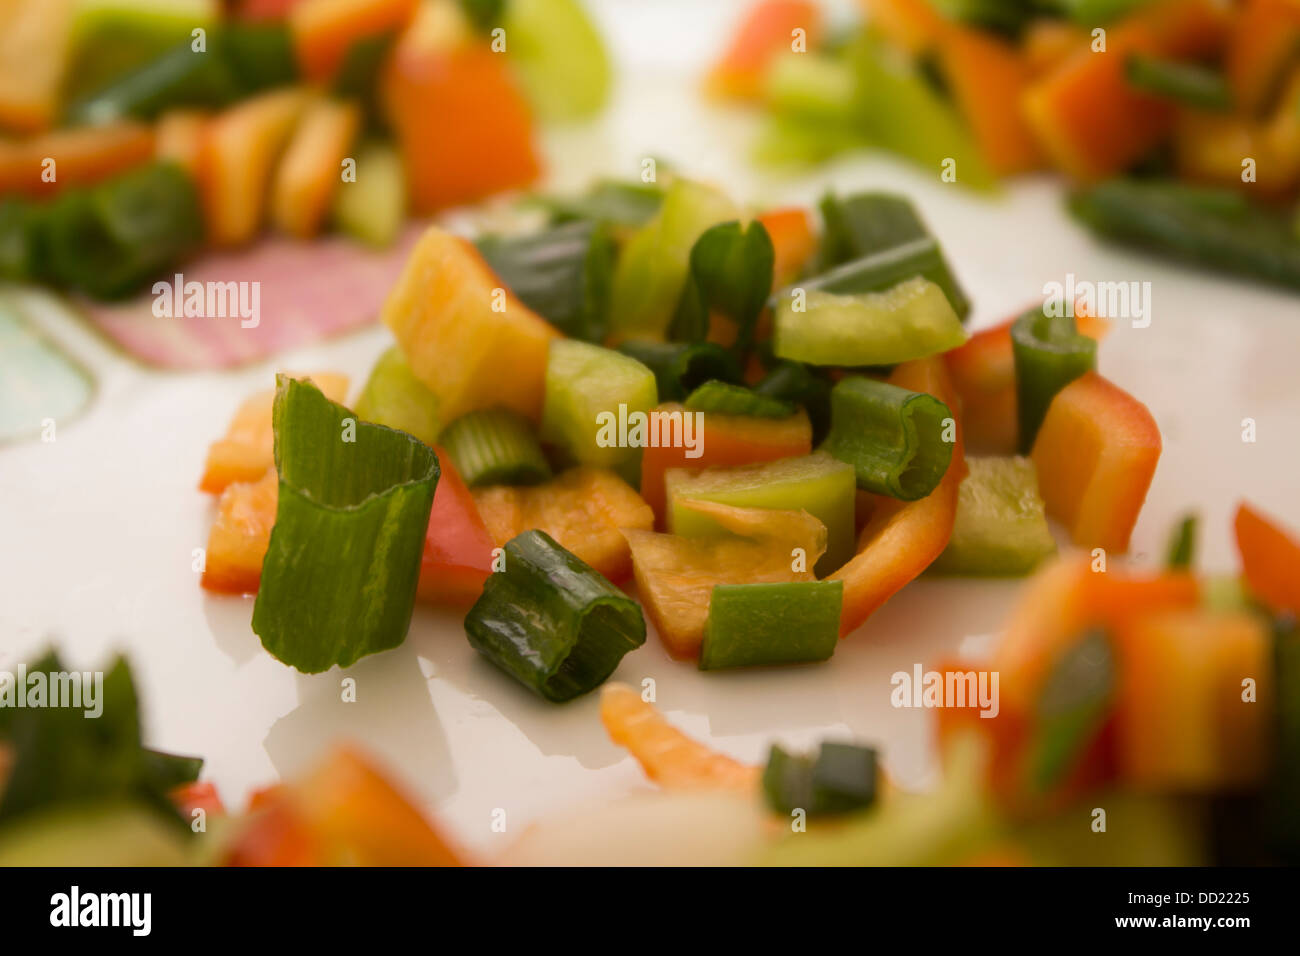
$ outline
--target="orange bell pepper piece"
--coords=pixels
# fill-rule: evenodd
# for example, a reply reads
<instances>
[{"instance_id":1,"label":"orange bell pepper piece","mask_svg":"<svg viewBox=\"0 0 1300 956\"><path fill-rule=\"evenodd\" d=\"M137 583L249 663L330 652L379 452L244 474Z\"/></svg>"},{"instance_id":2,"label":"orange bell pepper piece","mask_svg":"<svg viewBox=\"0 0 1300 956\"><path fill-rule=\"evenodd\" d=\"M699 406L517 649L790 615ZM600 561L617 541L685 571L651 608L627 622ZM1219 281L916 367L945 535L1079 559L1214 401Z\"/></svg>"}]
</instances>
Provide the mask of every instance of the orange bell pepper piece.
<instances>
[{"instance_id":1,"label":"orange bell pepper piece","mask_svg":"<svg viewBox=\"0 0 1300 956\"><path fill-rule=\"evenodd\" d=\"M390 54L380 79L381 101L401 149L413 211L420 215L478 200L493 193L528 185L538 177L541 165L534 148L531 113L525 98L510 72L505 58L473 40L459 38L459 31L439 25L436 4L423 7Z\"/></svg>"},{"instance_id":2,"label":"orange bell pepper piece","mask_svg":"<svg viewBox=\"0 0 1300 956\"><path fill-rule=\"evenodd\" d=\"M257 482L268 469L274 466L273 446L274 442L272 415L275 390L269 389L251 396L242 403L223 437L210 446L199 489L216 495L234 482ZM348 378L340 373L320 372L307 376L330 400L341 403L345 401L349 383Z\"/></svg>"},{"instance_id":3,"label":"orange bell pepper piece","mask_svg":"<svg viewBox=\"0 0 1300 956\"><path fill-rule=\"evenodd\" d=\"M216 517L209 531L203 571L200 582L205 589L218 592L240 594L254 593L258 590L262 565L276 517L278 500L278 477L274 467L269 467L258 481L238 481L228 484L221 493Z\"/></svg>"},{"instance_id":4,"label":"orange bell pepper piece","mask_svg":"<svg viewBox=\"0 0 1300 956\"><path fill-rule=\"evenodd\" d=\"M958 420L955 448L947 472L929 496L908 503L880 497L858 539L857 555L829 577L844 582L840 635L847 636L904 586L923 572L943 552L950 538L956 513L959 486L966 473L962 429ZM957 396L941 357L936 356L899 364L887 380L893 385L937 396L957 417L959 408Z\"/></svg>"},{"instance_id":5,"label":"orange bell pepper piece","mask_svg":"<svg viewBox=\"0 0 1300 956\"><path fill-rule=\"evenodd\" d=\"M1194 607L1200 600L1200 586L1195 578L1186 572L1131 573L1118 569L1093 571L1093 563L1086 555L1058 559L1035 574L1023 591L988 666L1000 674L1001 710L1029 714L1051 669L1065 651L1094 626L1112 630L1132 616L1165 609Z\"/></svg>"},{"instance_id":6,"label":"orange bell pepper piece","mask_svg":"<svg viewBox=\"0 0 1300 956\"><path fill-rule=\"evenodd\" d=\"M806 414L801 410L785 419L763 419L709 412L703 415L698 458L688 458L684 447L646 447L642 453L640 490L642 496L656 514L658 527L663 528L666 517L665 474L671 468L702 468L751 464L804 455L811 453L811 426ZM666 403L657 407L656 411L686 413L679 403Z\"/></svg>"},{"instance_id":7,"label":"orange bell pepper piece","mask_svg":"<svg viewBox=\"0 0 1300 956\"><path fill-rule=\"evenodd\" d=\"M620 529L650 530L653 525L653 513L635 490L613 472L605 469L584 466L569 470L547 482L532 486L489 486L472 489L472 493L479 512L496 546L503 547L511 539L526 530L539 529L615 584L627 578L632 572L631 552Z\"/></svg>"},{"instance_id":8,"label":"orange bell pepper piece","mask_svg":"<svg viewBox=\"0 0 1300 956\"><path fill-rule=\"evenodd\" d=\"M674 727L631 686L611 681L602 688L600 704L601 719L613 742L628 749L650 779L668 789L687 790L720 790L752 795L756 793L762 776L761 768L739 762L715 751L692 739Z\"/></svg>"},{"instance_id":9,"label":"orange bell pepper piece","mask_svg":"<svg viewBox=\"0 0 1300 956\"><path fill-rule=\"evenodd\" d=\"M472 495L443 449L435 448L440 462L441 472L435 492L423 554L417 594L421 601L465 607L477 599L488 576L492 571L493 551L496 546L478 510Z\"/></svg>"},{"instance_id":10,"label":"orange bell pepper piece","mask_svg":"<svg viewBox=\"0 0 1300 956\"><path fill-rule=\"evenodd\" d=\"M946 21L927 0L858 0L872 26L878 29L893 43L914 55L926 53L932 49L946 25Z\"/></svg>"},{"instance_id":11,"label":"orange bell pepper piece","mask_svg":"<svg viewBox=\"0 0 1300 956\"><path fill-rule=\"evenodd\" d=\"M287 18L297 61L303 75L312 82L321 83L331 79L342 65L348 52L356 42L393 32L409 23L421 0L300 0L288 9Z\"/></svg>"},{"instance_id":12,"label":"orange bell pepper piece","mask_svg":"<svg viewBox=\"0 0 1300 956\"><path fill-rule=\"evenodd\" d=\"M1300 48L1300 2L1296 0L1244 0L1232 28L1223 60L1224 72L1231 88L1235 109L1246 115L1258 115L1267 109L1273 96L1278 93L1286 69L1294 60L1296 50Z\"/></svg>"},{"instance_id":13,"label":"orange bell pepper piece","mask_svg":"<svg viewBox=\"0 0 1300 956\"><path fill-rule=\"evenodd\" d=\"M965 344L944 354L944 359L961 404L965 444L970 451L977 454L1011 455L1016 453L1018 434L1014 357L1010 334L1013 318L998 325L972 334ZM1080 333L1100 341L1109 332L1109 322L1088 315L1076 306L1076 325Z\"/></svg>"},{"instance_id":14,"label":"orange bell pepper piece","mask_svg":"<svg viewBox=\"0 0 1300 956\"><path fill-rule=\"evenodd\" d=\"M274 168L308 101L308 94L302 89L292 88L267 92L236 104L214 117L204 138L200 163L203 206L210 239L218 245L240 245L252 239L261 228Z\"/></svg>"},{"instance_id":15,"label":"orange bell pepper piece","mask_svg":"<svg viewBox=\"0 0 1300 956\"><path fill-rule=\"evenodd\" d=\"M66 187L89 185L149 161L155 154L155 133L151 126L131 121L122 121L100 126L60 129L21 141L0 141L0 194L16 192L39 198L52 196Z\"/></svg>"},{"instance_id":16,"label":"orange bell pepper piece","mask_svg":"<svg viewBox=\"0 0 1300 956\"><path fill-rule=\"evenodd\" d=\"M820 38L822 26L820 8L807 0L762 0L750 8L723 55L709 71L705 85L709 95L728 99L757 100L760 96L768 68L779 55L792 50L795 29L805 30L806 49L811 50Z\"/></svg>"},{"instance_id":17,"label":"orange bell pepper piece","mask_svg":"<svg viewBox=\"0 0 1300 956\"><path fill-rule=\"evenodd\" d=\"M773 289L779 289L794 281L817 250L818 242L808 211L802 207L781 207L760 213L756 218L766 228L774 248Z\"/></svg>"},{"instance_id":18,"label":"orange bell pepper piece","mask_svg":"<svg viewBox=\"0 0 1300 956\"><path fill-rule=\"evenodd\" d=\"M998 175L1010 175L1041 168L1044 158L1040 146L1021 113L1011 106L1019 103L1032 78L1029 65L1022 53L1005 40L978 29L954 25L946 28L939 37L937 51L939 64L960 111L966 120L990 168Z\"/></svg>"},{"instance_id":19,"label":"orange bell pepper piece","mask_svg":"<svg viewBox=\"0 0 1300 956\"><path fill-rule=\"evenodd\" d=\"M1089 45L1089 34L1078 25L1066 21L1045 18L1033 21L1026 28L1020 45L1031 76L1038 77L1055 70L1062 62Z\"/></svg>"},{"instance_id":20,"label":"orange bell pepper piece","mask_svg":"<svg viewBox=\"0 0 1300 956\"><path fill-rule=\"evenodd\" d=\"M366 755L347 745L335 747L310 773L300 779L260 793L227 854L230 865L285 865L460 866L462 857Z\"/></svg>"},{"instance_id":21,"label":"orange bell pepper piece","mask_svg":"<svg viewBox=\"0 0 1300 956\"><path fill-rule=\"evenodd\" d=\"M76 3L72 0L41 0L37 2L10 1L0 5L0 126L19 133L34 133L49 127L53 123L60 104L59 95L67 64Z\"/></svg>"},{"instance_id":22,"label":"orange bell pepper piece","mask_svg":"<svg viewBox=\"0 0 1300 956\"><path fill-rule=\"evenodd\" d=\"M657 633L672 656L681 659L696 659L701 649L714 586L720 584L769 583L814 580L813 568L826 549L826 527L808 512L745 508L704 501L685 501L682 506L713 519L731 534L706 538L691 538L636 529L622 529L631 551L638 595ZM796 547L804 552L803 570L795 571L793 558Z\"/></svg>"},{"instance_id":23,"label":"orange bell pepper piece","mask_svg":"<svg viewBox=\"0 0 1300 956\"><path fill-rule=\"evenodd\" d=\"M1023 101L1025 115L1040 144L1057 167L1083 182L1098 179L1126 168L1162 140L1171 129L1176 113L1170 103L1132 89L1125 78L1125 60L1132 54L1193 58L1215 54L1222 46L1227 33L1226 9L1214 0L1165 0L1142 8L1108 30L1105 52L1085 48L1027 89Z\"/></svg>"},{"instance_id":24,"label":"orange bell pepper piece","mask_svg":"<svg viewBox=\"0 0 1300 956\"><path fill-rule=\"evenodd\" d=\"M1069 528L1073 542L1083 547L1123 553L1126 549L1163 449L1158 425L1145 405L1095 372L1089 372L1069 384L1053 398L1031 451L1047 512Z\"/></svg>"},{"instance_id":25,"label":"orange bell pepper piece","mask_svg":"<svg viewBox=\"0 0 1300 956\"><path fill-rule=\"evenodd\" d=\"M356 104L319 99L308 107L293 134L275 172L270 195L270 213L273 224L284 233L300 238L311 238L322 228L332 200L341 183L341 165L351 148L361 124L361 111Z\"/></svg>"},{"instance_id":26,"label":"orange bell pepper piece","mask_svg":"<svg viewBox=\"0 0 1300 956\"><path fill-rule=\"evenodd\" d=\"M205 188L201 182L203 146L210 119L204 112L180 108L160 115L156 125L155 158L173 162L181 166L198 186L201 196Z\"/></svg>"},{"instance_id":27,"label":"orange bell pepper piece","mask_svg":"<svg viewBox=\"0 0 1300 956\"><path fill-rule=\"evenodd\" d=\"M1258 783L1267 767L1272 744L1268 731L1272 670L1272 642L1265 620L1247 611L1213 611L1203 608L1182 608L1129 617L1114 631L1118 670L1118 756L1124 780L1140 788L1185 791L1229 789ZM1243 686L1246 679L1255 681L1255 698L1247 699Z\"/></svg>"},{"instance_id":28,"label":"orange bell pepper piece","mask_svg":"<svg viewBox=\"0 0 1300 956\"><path fill-rule=\"evenodd\" d=\"M1241 558L1244 577L1251 591L1274 611L1285 612L1300 616L1300 541L1290 532L1269 519L1243 501L1238 507L1234 520L1234 529L1237 547Z\"/></svg>"}]
</instances>

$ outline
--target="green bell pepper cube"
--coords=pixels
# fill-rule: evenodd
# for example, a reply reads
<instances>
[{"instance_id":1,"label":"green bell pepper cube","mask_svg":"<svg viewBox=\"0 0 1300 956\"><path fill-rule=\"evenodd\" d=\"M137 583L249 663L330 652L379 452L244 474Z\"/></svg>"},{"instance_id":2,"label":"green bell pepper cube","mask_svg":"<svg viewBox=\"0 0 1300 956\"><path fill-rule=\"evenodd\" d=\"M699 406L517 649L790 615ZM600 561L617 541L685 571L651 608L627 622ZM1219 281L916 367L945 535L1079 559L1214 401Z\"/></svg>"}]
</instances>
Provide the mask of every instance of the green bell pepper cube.
<instances>
[{"instance_id":1,"label":"green bell pepper cube","mask_svg":"<svg viewBox=\"0 0 1300 956\"><path fill-rule=\"evenodd\" d=\"M701 670L748 666L824 661L831 657L837 644L844 583L840 580L714 585L699 664Z\"/></svg>"}]
</instances>

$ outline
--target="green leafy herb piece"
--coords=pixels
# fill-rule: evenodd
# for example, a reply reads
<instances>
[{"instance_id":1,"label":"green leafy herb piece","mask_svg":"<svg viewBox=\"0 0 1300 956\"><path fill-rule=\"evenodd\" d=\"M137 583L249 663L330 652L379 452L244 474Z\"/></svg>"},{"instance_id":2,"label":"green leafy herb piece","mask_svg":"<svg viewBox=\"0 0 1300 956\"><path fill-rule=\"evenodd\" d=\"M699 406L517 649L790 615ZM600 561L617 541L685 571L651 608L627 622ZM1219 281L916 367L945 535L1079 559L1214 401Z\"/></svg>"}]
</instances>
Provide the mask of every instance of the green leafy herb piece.
<instances>
[{"instance_id":1,"label":"green leafy herb piece","mask_svg":"<svg viewBox=\"0 0 1300 956\"><path fill-rule=\"evenodd\" d=\"M1016 380L1020 451L1026 454L1030 451L1053 398L1068 384L1096 367L1097 341L1078 332L1074 318L1066 303L1057 303L1062 306L1060 315L1049 315L1043 307L1031 309L1012 324L1011 333Z\"/></svg>"},{"instance_id":2,"label":"green leafy herb piece","mask_svg":"<svg viewBox=\"0 0 1300 956\"><path fill-rule=\"evenodd\" d=\"M1166 560L1166 567L1172 570L1189 569L1193 563L1195 555L1198 526L1198 518L1195 512L1187 515L1179 522L1169 543Z\"/></svg>"},{"instance_id":3,"label":"green leafy herb piece","mask_svg":"<svg viewBox=\"0 0 1300 956\"><path fill-rule=\"evenodd\" d=\"M912 391L861 376L846 376L831 390L832 425L824 447L832 456L853 466L858 487L905 501L922 499L936 487L950 464L954 441L946 440L952 413L942 401L927 393Z\"/></svg>"},{"instance_id":4,"label":"green leafy herb piece","mask_svg":"<svg viewBox=\"0 0 1300 956\"><path fill-rule=\"evenodd\" d=\"M574 221L535 233L514 237L489 236L479 240L477 245L485 260L520 301L547 320L567 336L600 345L607 334L613 275L617 249L609 226L591 221Z\"/></svg>"},{"instance_id":5,"label":"green leafy herb piece","mask_svg":"<svg viewBox=\"0 0 1300 956\"><path fill-rule=\"evenodd\" d=\"M441 435L441 444L467 485L471 487L493 484L523 485L540 483L551 477L551 471L530 422L518 412L503 408L493 408L467 413L448 425Z\"/></svg>"},{"instance_id":6,"label":"green leafy herb piece","mask_svg":"<svg viewBox=\"0 0 1300 956\"><path fill-rule=\"evenodd\" d=\"M827 741L823 743L816 755L791 754L776 745L772 746L762 780L764 793L771 808L784 816L801 809L810 817L842 814L862 810L872 805L877 797L878 780L877 755L874 749L853 744Z\"/></svg>"},{"instance_id":7,"label":"green leafy herb piece","mask_svg":"<svg viewBox=\"0 0 1300 956\"><path fill-rule=\"evenodd\" d=\"M838 642L843 590L842 580L714 585L699 663L700 670L749 666L798 663L829 660Z\"/></svg>"},{"instance_id":8,"label":"green leafy herb piece","mask_svg":"<svg viewBox=\"0 0 1300 956\"><path fill-rule=\"evenodd\" d=\"M404 641L413 610L424 540L440 468L434 450L408 434L356 419L349 410L327 399L314 385L279 374L273 410L276 467L280 478L277 514L264 562L252 623L267 650L282 661L308 674L350 665L363 656L396 647Z\"/></svg>"},{"instance_id":9,"label":"green leafy herb piece","mask_svg":"<svg viewBox=\"0 0 1300 956\"><path fill-rule=\"evenodd\" d=\"M586 193L572 197L542 196L533 201L550 212L553 223L584 221L609 225L618 229L633 229L644 225L655 216L664 200L664 190L657 185L605 180L596 183Z\"/></svg>"},{"instance_id":10,"label":"green leafy herb piece","mask_svg":"<svg viewBox=\"0 0 1300 956\"><path fill-rule=\"evenodd\" d=\"M640 606L589 566L537 529L514 537L504 548L505 569L490 575L482 593L464 621L470 644L506 673L547 700L560 703L589 692L610 676L624 655L645 643L645 625Z\"/></svg>"},{"instance_id":11,"label":"green leafy herb piece","mask_svg":"<svg viewBox=\"0 0 1300 956\"><path fill-rule=\"evenodd\" d=\"M824 269L890 249L920 239L930 238L930 234L909 199L895 194L868 192L845 197L828 194L822 199L820 206L824 227L820 252L820 261Z\"/></svg>"},{"instance_id":12,"label":"green leafy herb piece","mask_svg":"<svg viewBox=\"0 0 1300 956\"><path fill-rule=\"evenodd\" d=\"M812 441L814 446L820 445L829 431L831 418L831 381L809 364L787 360L779 360L772 365L764 378L755 385L753 390L757 393L790 402L803 407L808 414L812 428Z\"/></svg>"},{"instance_id":13,"label":"green leafy herb piece","mask_svg":"<svg viewBox=\"0 0 1300 956\"><path fill-rule=\"evenodd\" d=\"M744 386L711 380L696 388L685 400L685 407L691 411L712 412L733 415L744 415L766 418L784 418L794 413L796 409L793 403L756 392Z\"/></svg>"},{"instance_id":14,"label":"green leafy herb piece","mask_svg":"<svg viewBox=\"0 0 1300 956\"><path fill-rule=\"evenodd\" d=\"M711 312L718 311L736 323L737 329L734 351L741 356L746 355L753 343L757 320L771 291L774 261L774 250L770 237L761 222L755 220L743 226L738 222L722 223L705 230L691 249L689 275L669 330L669 337L677 341L703 341L708 337Z\"/></svg>"},{"instance_id":15,"label":"green leafy herb piece","mask_svg":"<svg viewBox=\"0 0 1300 956\"><path fill-rule=\"evenodd\" d=\"M184 828L185 824L167 796L168 789L196 778L203 761L145 750L141 745L137 697L129 665L119 656L104 673L100 685L89 690L84 676L76 686L62 679L69 677L57 653L51 651L18 673L0 681L0 737L12 750L13 763L6 783L0 783L0 830L26 815L60 806L93 806L120 801L139 804ZM74 686L81 687L81 706L52 706L57 682L59 695L71 693ZM45 701L40 707L32 704L38 681ZM27 706L19 708L9 695L25 694Z\"/></svg>"},{"instance_id":16,"label":"green leafy herb piece","mask_svg":"<svg viewBox=\"0 0 1300 956\"><path fill-rule=\"evenodd\" d=\"M737 384L743 381L740 365L734 354L716 343L705 342L674 343L633 340L619 344L618 351L635 359L650 369L655 374L659 402L679 401L704 383L713 380Z\"/></svg>"}]
</instances>

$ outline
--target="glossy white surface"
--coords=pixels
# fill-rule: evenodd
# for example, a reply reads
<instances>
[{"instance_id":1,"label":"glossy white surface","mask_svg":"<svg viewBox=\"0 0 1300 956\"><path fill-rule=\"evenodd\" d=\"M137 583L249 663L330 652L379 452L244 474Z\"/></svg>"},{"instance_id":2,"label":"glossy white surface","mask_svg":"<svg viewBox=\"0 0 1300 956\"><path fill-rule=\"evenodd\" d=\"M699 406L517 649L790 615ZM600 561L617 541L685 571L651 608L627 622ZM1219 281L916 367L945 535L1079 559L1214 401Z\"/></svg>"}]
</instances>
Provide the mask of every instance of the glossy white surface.
<instances>
[{"instance_id":1,"label":"glossy white surface","mask_svg":"<svg viewBox=\"0 0 1300 956\"><path fill-rule=\"evenodd\" d=\"M273 368L337 368L353 375L354 391L390 338L380 327L297 351L277 361L227 374L162 375L134 365L68 316L42 310L48 330L99 376L99 391L87 415L59 425L56 442L0 447L0 668L10 667L53 640L78 667L92 667L113 650L129 651L143 696L150 745L207 757L206 774L237 807L249 790L297 770L336 737L354 738L384 757L407 787L467 845L493 853L542 813L644 787L640 771L605 738L594 695L560 707L541 702L476 656L454 615L418 608L405 646L356 665L357 703L341 703L339 671L307 678L268 657L249 628L252 600L211 597L199 589L190 553L205 544L213 502L195 489L206 451L245 393L268 386ZM1149 329L1118 326L1100 349L1101 370L1150 405L1165 437L1164 455L1133 542L1133 560L1155 562L1174 521L1191 507L1203 515L1202 561L1209 570L1233 568L1230 513L1242 496L1300 527L1296 477L1300 414L1295 368L1300 355L1300 298L1176 267L1096 243L1065 217L1055 181L1032 178L989 200L881 157L856 156L810 174L791 176L753 169L743 161L753 119L705 107L695 96L693 72L720 41L735 4L617 2L600 6L602 19L625 65L617 101L599 126L549 135L552 180L574 187L595 173L635 177L644 156L667 158L692 175L715 179L754 205L815 201L824 189L886 188L905 192L917 202L975 303L972 327L990 325L1040 297L1044 283L1066 278L1151 281L1155 315ZM889 675L957 647L976 652L998 628L1017 586L1013 583L924 580L909 587L839 648L832 662L814 667L706 675L667 657L655 637L625 659L615 678L633 683L655 678L659 704L679 726L738 758L759 761L772 739L803 745L830 733L880 742L888 769L905 785L924 785L931 770L930 713L890 708ZM1242 443L1242 419L1255 418L1258 441ZM506 809L507 833L491 832L491 814Z\"/></svg>"}]
</instances>

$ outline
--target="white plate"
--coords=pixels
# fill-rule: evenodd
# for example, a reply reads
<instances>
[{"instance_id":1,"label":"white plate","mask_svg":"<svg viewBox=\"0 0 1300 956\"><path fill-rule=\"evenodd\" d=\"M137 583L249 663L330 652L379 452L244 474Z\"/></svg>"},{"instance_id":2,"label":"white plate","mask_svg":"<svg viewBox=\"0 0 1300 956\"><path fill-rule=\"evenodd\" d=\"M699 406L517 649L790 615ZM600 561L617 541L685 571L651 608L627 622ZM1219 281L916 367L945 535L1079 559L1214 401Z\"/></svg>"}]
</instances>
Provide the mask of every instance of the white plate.
<instances>
[{"instance_id":1,"label":"white plate","mask_svg":"<svg viewBox=\"0 0 1300 956\"><path fill-rule=\"evenodd\" d=\"M85 326L54 308L43 308L47 329L99 376L99 391L87 415L58 427L57 441L0 447L0 668L10 668L55 641L77 667L92 667L114 650L129 652L143 697L150 745L200 755L229 805L242 806L248 791L301 768L337 737L357 739L386 760L414 796L467 846L493 853L542 813L645 786L639 769L608 741L599 722L595 695L559 707L540 701L480 659L467 644L457 615L418 608L405 646L355 665L358 701L342 703L339 672L304 677L265 654L249 627L252 601L206 595L191 568L191 550L204 546L214 506L195 489L209 442L221 434L242 396L269 385L274 368L335 368L351 373L356 389L390 338L377 327L232 373L174 375L144 370L112 351ZM975 303L972 327L990 325L1040 297L1044 285L1073 273L1082 280L1150 280L1155 310L1150 328L1117 327L1100 349L1101 371L1148 403L1164 434L1165 452L1132 543L1135 562L1156 563L1173 522L1189 508L1202 514L1202 566L1219 571L1235 567L1229 524L1235 502L1244 496L1295 526L1300 405L1295 370L1300 354L1300 298L1178 267L1098 244L1063 215L1058 184L1047 177L1019 182L999 198L986 200L882 157L858 156L796 178L753 169L744 160L753 118L707 108L695 96L695 73L724 37L736 4L601 4L602 23L626 66L610 115L596 127L550 134L547 145L553 182L576 187L596 173L632 178L646 155L668 159L690 174L714 179L751 203L814 202L827 187L896 189L915 199ZM932 772L931 713L890 708L888 676L955 648L977 653L997 631L1016 589L1015 583L922 581L897 596L823 666L708 675L669 659L654 636L623 662L615 678L636 684L653 677L659 704L680 727L740 759L760 761L772 740L807 745L829 733L879 742L888 768L905 785L923 786ZM1257 442L1241 441L1245 418L1256 420ZM497 808L506 810L507 833L490 828Z\"/></svg>"}]
</instances>

